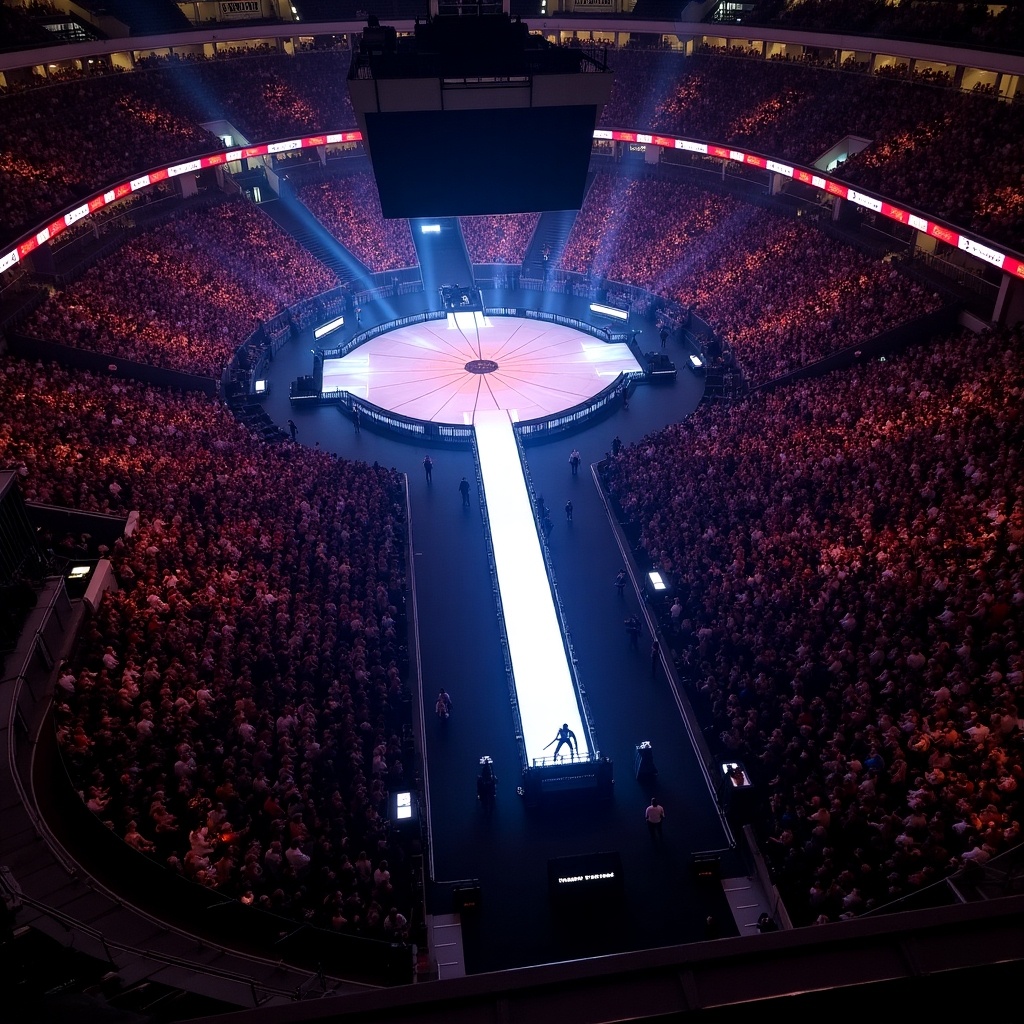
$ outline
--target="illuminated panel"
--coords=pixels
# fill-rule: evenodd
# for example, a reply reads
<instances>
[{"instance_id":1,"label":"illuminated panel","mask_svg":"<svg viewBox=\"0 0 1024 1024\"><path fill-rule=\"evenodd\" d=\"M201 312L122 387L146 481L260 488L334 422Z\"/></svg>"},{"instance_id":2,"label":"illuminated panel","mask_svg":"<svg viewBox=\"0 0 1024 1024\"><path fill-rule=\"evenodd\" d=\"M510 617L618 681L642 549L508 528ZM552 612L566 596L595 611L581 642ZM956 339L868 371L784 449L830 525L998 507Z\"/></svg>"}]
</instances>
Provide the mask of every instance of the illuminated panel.
<instances>
[{"instance_id":1,"label":"illuminated panel","mask_svg":"<svg viewBox=\"0 0 1024 1024\"><path fill-rule=\"evenodd\" d=\"M576 734L580 758L591 754L567 660L558 618L552 596L511 421L506 411L477 413L474 425L506 632L528 764L553 753L554 745L548 746L564 722Z\"/></svg>"},{"instance_id":2,"label":"illuminated panel","mask_svg":"<svg viewBox=\"0 0 1024 1024\"><path fill-rule=\"evenodd\" d=\"M848 199L856 205L878 212L883 212L883 205L881 201L867 194L850 189L848 193Z\"/></svg>"},{"instance_id":3,"label":"illuminated panel","mask_svg":"<svg viewBox=\"0 0 1024 1024\"><path fill-rule=\"evenodd\" d=\"M339 316L314 329L314 338L318 340L344 325L344 316Z\"/></svg>"},{"instance_id":4,"label":"illuminated panel","mask_svg":"<svg viewBox=\"0 0 1024 1024\"><path fill-rule=\"evenodd\" d=\"M961 235L958 242L959 248L967 252L971 255L985 261L998 267L1002 267L1004 258L1002 254L991 248L974 241Z\"/></svg>"},{"instance_id":5,"label":"illuminated panel","mask_svg":"<svg viewBox=\"0 0 1024 1024\"><path fill-rule=\"evenodd\" d=\"M596 314L616 319L627 322L629 314L627 310L598 303L591 303L589 309Z\"/></svg>"}]
</instances>

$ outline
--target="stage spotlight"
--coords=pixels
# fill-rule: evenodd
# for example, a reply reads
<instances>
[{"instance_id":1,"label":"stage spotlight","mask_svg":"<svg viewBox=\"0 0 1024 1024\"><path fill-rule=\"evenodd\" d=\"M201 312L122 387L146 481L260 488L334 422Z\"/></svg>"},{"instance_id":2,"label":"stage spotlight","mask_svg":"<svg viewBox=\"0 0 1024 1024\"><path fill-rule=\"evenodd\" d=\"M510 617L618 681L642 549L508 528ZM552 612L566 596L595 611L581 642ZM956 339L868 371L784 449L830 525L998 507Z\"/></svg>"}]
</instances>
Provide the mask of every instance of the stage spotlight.
<instances>
[{"instance_id":1,"label":"stage spotlight","mask_svg":"<svg viewBox=\"0 0 1024 1024\"><path fill-rule=\"evenodd\" d=\"M254 390L255 394L260 395L266 394L268 390L268 383L266 379L259 379L254 382Z\"/></svg>"}]
</instances>

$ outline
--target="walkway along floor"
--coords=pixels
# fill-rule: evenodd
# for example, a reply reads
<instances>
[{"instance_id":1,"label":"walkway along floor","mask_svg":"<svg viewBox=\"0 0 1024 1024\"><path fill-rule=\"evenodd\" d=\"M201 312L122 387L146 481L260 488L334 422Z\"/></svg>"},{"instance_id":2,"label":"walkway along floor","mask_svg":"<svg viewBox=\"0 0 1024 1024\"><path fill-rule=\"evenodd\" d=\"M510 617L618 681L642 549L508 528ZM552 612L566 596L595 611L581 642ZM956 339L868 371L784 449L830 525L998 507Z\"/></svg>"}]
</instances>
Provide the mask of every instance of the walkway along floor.
<instances>
[{"instance_id":1,"label":"walkway along floor","mask_svg":"<svg viewBox=\"0 0 1024 1024\"><path fill-rule=\"evenodd\" d=\"M674 385L646 385L636 390L630 406L582 431L527 450L527 461L535 485L553 511L555 524L549 544L584 683L589 694L601 750L615 761L615 794L610 806L592 807L576 799L529 813L516 795L518 760L472 457L468 451L432 449L433 479L428 485L421 464L426 451L354 426L333 407L290 408L286 382L309 370L309 346L296 341L276 356L267 410L278 423L296 420L300 441L353 458L395 466L409 475L422 649L423 688L429 700L443 685L454 699L454 712L446 723L428 713L426 755L431 805L432 912L448 913L453 882L478 879L482 896L476 920L466 920L465 951L469 971L492 970L703 939L707 915L713 915L723 936L734 930L722 888L696 881L690 867L691 852L721 848L724 833L661 666L652 673L649 635L631 650L624 618L641 607L630 587L620 599L612 582L623 562L588 465L603 458L616 434L627 444L692 412L700 400L701 381L683 371ZM547 898L547 861L551 858L598 851L619 852L626 884L621 905L597 905L563 921ZM492 756L499 781L497 805L488 817L477 804L475 782L479 756ZM584 315L583 302L562 296L489 294L485 303L510 306L533 297L555 311ZM655 786L638 784L632 773L635 744L651 741L659 774ZM642 813L654 791L667 809L664 840L651 841ZM462 475L473 481L470 506L464 508L458 487ZM584 459L578 475L572 477L568 457L576 447ZM645 324L640 349L655 348L654 326ZM566 500L574 502L573 523L567 525L561 512ZM742 873L726 858L724 874Z\"/></svg>"}]
</instances>

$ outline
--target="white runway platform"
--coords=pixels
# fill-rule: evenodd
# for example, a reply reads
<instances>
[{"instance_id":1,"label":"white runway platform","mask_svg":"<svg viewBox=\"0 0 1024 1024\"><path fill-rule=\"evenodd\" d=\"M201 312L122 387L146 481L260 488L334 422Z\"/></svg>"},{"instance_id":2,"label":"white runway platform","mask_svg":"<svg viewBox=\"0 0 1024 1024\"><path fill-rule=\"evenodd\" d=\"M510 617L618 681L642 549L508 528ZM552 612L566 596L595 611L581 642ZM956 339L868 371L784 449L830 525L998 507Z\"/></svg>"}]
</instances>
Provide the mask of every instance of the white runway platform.
<instances>
[{"instance_id":1,"label":"white runway platform","mask_svg":"<svg viewBox=\"0 0 1024 1024\"><path fill-rule=\"evenodd\" d=\"M526 758L531 764L552 754L551 741L564 722L576 734L579 756L586 759L591 752L563 642L559 619L549 588L547 573L512 425L506 412L482 411L477 413L475 427L479 463L490 524L493 550L520 715Z\"/></svg>"},{"instance_id":2,"label":"white runway platform","mask_svg":"<svg viewBox=\"0 0 1024 1024\"><path fill-rule=\"evenodd\" d=\"M552 740L564 722L576 735L579 759L586 761L593 753L564 644L513 428L515 422L551 416L581 404L606 389L622 372L643 372L626 344L611 344L567 326L518 317L486 317L480 312L459 312L442 319L400 328L371 340L344 357L323 360L323 392L343 390L382 409L419 420L474 426L480 469L522 729L523 767L537 765L553 755Z\"/></svg>"},{"instance_id":3,"label":"white runway platform","mask_svg":"<svg viewBox=\"0 0 1024 1024\"><path fill-rule=\"evenodd\" d=\"M462 425L473 423L476 412L503 411L515 422L548 416L578 405L605 389L621 372L642 370L625 344L611 344L566 326L513 317L486 317L478 313L458 313L439 320L397 329L372 340L342 358L324 360L323 391L342 389L376 406L419 420Z\"/></svg>"}]
</instances>

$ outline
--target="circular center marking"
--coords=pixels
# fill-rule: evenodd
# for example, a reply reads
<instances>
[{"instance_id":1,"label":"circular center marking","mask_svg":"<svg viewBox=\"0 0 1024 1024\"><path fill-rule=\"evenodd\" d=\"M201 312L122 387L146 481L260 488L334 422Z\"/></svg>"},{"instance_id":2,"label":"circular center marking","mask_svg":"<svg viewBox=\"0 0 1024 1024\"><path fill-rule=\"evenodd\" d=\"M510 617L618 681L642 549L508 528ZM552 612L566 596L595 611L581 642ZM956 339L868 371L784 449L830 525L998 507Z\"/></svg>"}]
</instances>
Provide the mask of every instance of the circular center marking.
<instances>
[{"instance_id":1,"label":"circular center marking","mask_svg":"<svg viewBox=\"0 0 1024 1024\"><path fill-rule=\"evenodd\" d=\"M480 374L492 373L498 369L498 365L495 361L487 359L477 359L469 361L465 365L465 370L471 373Z\"/></svg>"}]
</instances>

